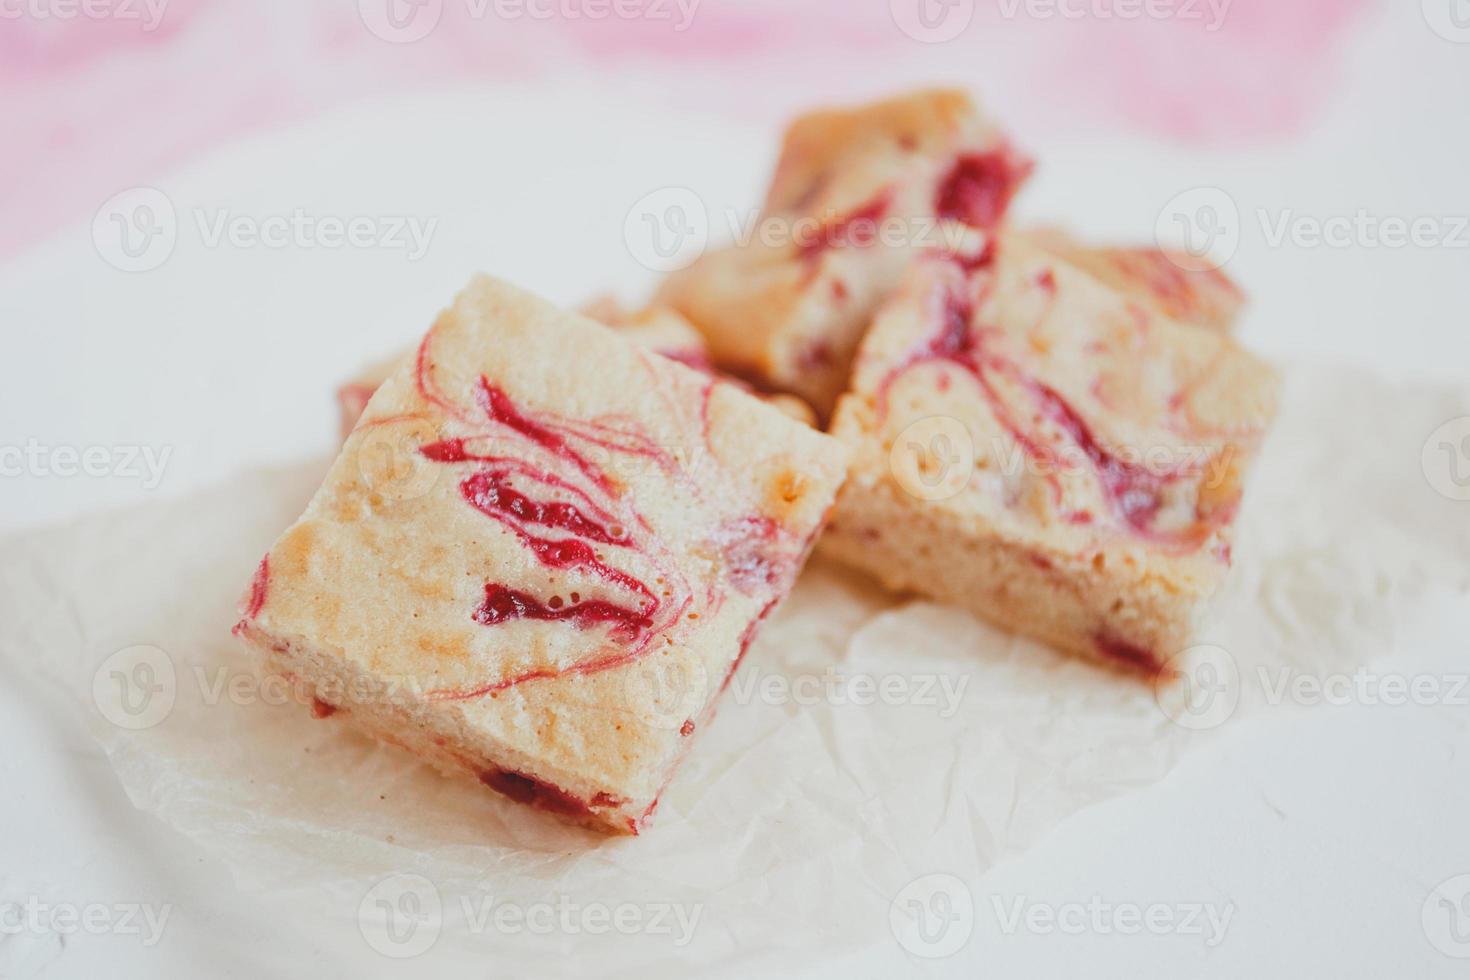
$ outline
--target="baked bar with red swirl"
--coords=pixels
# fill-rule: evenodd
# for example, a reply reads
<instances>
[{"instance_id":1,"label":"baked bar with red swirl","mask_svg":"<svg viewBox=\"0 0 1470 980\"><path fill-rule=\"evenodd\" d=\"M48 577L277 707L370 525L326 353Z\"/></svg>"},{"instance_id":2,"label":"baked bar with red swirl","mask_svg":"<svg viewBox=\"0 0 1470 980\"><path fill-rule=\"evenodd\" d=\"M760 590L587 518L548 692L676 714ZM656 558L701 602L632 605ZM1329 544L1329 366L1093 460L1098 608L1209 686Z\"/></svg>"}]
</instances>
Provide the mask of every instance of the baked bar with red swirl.
<instances>
[{"instance_id":1,"label":"baked bar with red swirl","mask_svg":"<svg viewBox=\"0 0 1470 980\"><path fill-rule=\"evenodd\" d=\"M235 632L276 672L309 686L319 709L452 771L469 773L507 796L613 831L638 833L761 624L791 587L845 475L846 447L731 385L640 347L606 327L493 279L476 278L372 397L308 509L262 559Z\"/></svg>"},{"instance_id":2,"label":"baked bar with red swirl","mask_svg":"<svg viewBox=\"0 0 1470 980\"><path fill-rule=\"evenodd\" d=\"M1233 528L1248 468L1276 408L1278 381L1274 370L1218 331L1177 323L1023 236L1002 233L990 262L980 268L936 257L915 262L900 290L878 315L856 361L853 388L839 403L832 431L855 450L853 470L822 546L826 552L879 578L891 588L926 594L1063 649L1154 674L1187 645L1198 613L1230 567Z\"/></svg>"},{"instance_id":3,"label":"baked bar with red swirl","mask_svg":"<svg viewBox=\"0 0 1470 980\"><path fill-rule=\"evenodd\" d=\"M923 91L855 108L817 111L798 118L790 127L761 214L747 241L706 255L666 279L658 298L683 312L707 337L715 362L772 388L801 395L825 418L846 386L850 364L873 313L899 283L914 255L939 250L977 259L985 252L988 233L1002 224L1011 200L1033 166L960 90Z\"/></svg>"}]
</instances>

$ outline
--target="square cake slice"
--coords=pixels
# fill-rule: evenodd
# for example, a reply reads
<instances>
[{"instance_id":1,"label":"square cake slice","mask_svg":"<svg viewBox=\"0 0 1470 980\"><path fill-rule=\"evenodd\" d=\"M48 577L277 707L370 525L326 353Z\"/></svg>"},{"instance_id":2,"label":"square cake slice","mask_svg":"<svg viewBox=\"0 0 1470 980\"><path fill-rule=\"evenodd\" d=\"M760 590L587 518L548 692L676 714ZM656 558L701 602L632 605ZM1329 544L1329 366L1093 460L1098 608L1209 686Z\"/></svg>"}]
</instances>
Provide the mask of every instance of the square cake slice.
<instances>
[{"instance_id":1,"label":"square cake slice","mask_svg":"<svg viewBox=\"0 0 1470 980\"><path fill-rule=\"evenodd\" d=\"M937 249L978 258L986 248L987 232L1001 224L1012 198L1033 167L960 91L925 91L856 108L820 111L798 118L789 128L760 219L744 243L708 254L667 279L658 296L684 313L707 336L715 362L769 387L802 395L825 418L846 385L852 358L876 308L898 284L913 255Z\"/></svg>"},{"instance_id":2,"label":"square cake slice","mask_svg":"<svg viewBox=\"0 0 1470 980\"><path fill-rule=\"evenodd\" d=\"M438 319L410 361L399 366L374 395L304 515L270 548L245 599L236 634L263 656L267 668L306 686L317 708L452 771L469 773L507 796L613 831L638 833L694 735L711 720L718 696L761 623L791 587L845 475L846 447L732 386L639 347L607 328L491 278L477 278Z\"/></svg>"},{"instance_id":3,"label":"square cake slice","mask_svg":"<svg viewBox=\"0 0 1470 980\"><path fill-rule=\"evenodd\" d=\"M1229 569L1233 528L1245 474L1275 410L1279 383L1273 370L1221 334L1161 317L1021 236L1001 235L991 265L973 270L937 257L919 261L875 321L856 363L853 389L839 404L832 432L855 449L853 469L822 545L829 554L876 576L892 589L920 592L1069 651L1154 674L1188 643L1199 610Z\"/></svg>"}]
</instances>

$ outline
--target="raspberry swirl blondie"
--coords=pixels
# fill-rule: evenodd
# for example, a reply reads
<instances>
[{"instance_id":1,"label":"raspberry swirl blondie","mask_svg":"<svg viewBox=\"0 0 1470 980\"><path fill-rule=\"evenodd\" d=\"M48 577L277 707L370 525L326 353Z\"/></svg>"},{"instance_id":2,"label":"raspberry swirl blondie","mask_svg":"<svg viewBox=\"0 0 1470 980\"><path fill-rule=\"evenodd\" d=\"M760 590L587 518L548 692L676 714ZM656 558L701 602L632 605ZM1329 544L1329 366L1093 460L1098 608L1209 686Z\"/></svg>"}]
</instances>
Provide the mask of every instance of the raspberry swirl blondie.
<instances>
[{"instance_id":1,"label":"raspberry swirl blondie","mask_svg":"<svg viewBox=\"0 0 1470 980\"><path fill-rule=\"evenodd\" d=\"M831 555L877 576L888 585L964 606L1001 625L1077 653L1151 673L1186 646L1202 602L1214 591L1230 564L1232 529L1248 465L1275 410L1278 380L1272 370L1217 331L1176 323L1022 236L1002 234L990 264L977 268L936 257L915 262L900 290L879 314L856 362L853 389L838 406L832 432L855 449L854 469L822 545Z\"/></svg>"},{"instance_id":2,"label":"raspberry swirl blondie","mask_svg":"<svg viewBox=\"0 0 1470 980\"><path fill-rule=\"evenodd\" d=\"M267 667L311 688L319 714L335 714L448 770L468 772L507 796L613 831L638 833L760 625L793 583L845 475L846 448L730 385L640 348L605 327L495 280L480 277L441 315L416 352L376 391L306 513L270 548L245 599L236 634L263 656Z\"/></svg>"},{"instance_id":3,"label":"raspberry swirl blondie","mask_svg":"<svg viewBox=\"0 0 1470 980\"><path fill-rule=\"evenodd\" d=\"M985 233L1001 224L1011 199L1033 167L960 91L927 91L856 108L815 112L797 119L789 128L758 226L747 243L708 254L666 280L659 299L679 309L706 335L716 362L770 387L802 395L825 418L846 384L851 360L877 306L897 286L912 256L935 249L978 258L985 246Z\"/></svg>"}]
</instances>

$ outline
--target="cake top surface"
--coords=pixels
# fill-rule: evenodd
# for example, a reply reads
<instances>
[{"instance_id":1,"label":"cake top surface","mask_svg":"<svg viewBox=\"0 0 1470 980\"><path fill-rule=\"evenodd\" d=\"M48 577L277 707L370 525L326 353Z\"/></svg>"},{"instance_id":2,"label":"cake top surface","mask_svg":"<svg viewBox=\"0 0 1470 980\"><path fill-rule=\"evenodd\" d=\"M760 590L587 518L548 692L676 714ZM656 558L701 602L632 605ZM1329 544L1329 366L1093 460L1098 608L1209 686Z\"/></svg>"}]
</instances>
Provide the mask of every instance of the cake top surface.
<instances>
[{"instance_id":1,"label":"cake top surface","mask_svg":"<svg viewBox=\"0 0 1470 980\"><path fill-rule=\"evenodd\" d=\"M1079 269L1090 273L1104 283L1126 293L1152 310L1177 321L1225 331L1232 329L1246 299L1240 288L1222 270L1187 252L1153 247L1092 247L1054 229L1038 229L1026 232L1029 239Z\"/></svg>"},{"instance_id":2,"label":"cake top surface","mask_svg":"<svg viewBox=\"0 0 1470 980\"><path fill-rule=\"evenodd\" d=\"M1229 530L1240 498L1242 476L1275 410L1278 382L1273 370L1219 333L1173 322L1018 235L1003 234L991 264L975 271L935 256L915 264L897 295L883 308L858 357L852 393L842 403L834 431L866 449L856 465L868 473L881 466L928 505L971 515L1023 544L1080 557L1102 546L1122 548L1173 565L1176 574L1215 577L1211 566L1228 560Z\"/></svg>"}]
</instances>

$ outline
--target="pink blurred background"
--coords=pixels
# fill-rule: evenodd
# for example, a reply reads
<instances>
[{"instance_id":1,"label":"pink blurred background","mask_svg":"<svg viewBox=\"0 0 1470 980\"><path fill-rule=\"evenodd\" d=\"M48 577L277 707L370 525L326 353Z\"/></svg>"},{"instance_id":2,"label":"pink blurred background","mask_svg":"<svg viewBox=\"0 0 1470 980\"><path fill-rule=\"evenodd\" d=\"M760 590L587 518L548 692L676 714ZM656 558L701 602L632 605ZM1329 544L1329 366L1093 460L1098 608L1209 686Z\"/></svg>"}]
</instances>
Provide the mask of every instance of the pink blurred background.
<instances>
[{"instance_id":1,"label":"pink blurred background","mask_svg":"<svg viewBox=\"0 0 1470 980\"><path fill-rule=\"evenodd\" d=\"M2 0L0 9L0 128L7 136L0 162L0 257L8 257L93 210L117 189L149 179L235 137L311 116L352 100L462 84L537 83L586 79L597 96L777 119L816 102L856 98L909 82L947 80L973 86L1014 117L1021 106L1027 128L1081 137L1098 130L1135 132L1167 140L1228 145L1281 139L1311 121L1332 88L1345 36L1371 0L1059 0L956 0L168 0ZM1163 10L1167 16L1137 16L1140 8Z\"/></svg>"}]
</instances>

